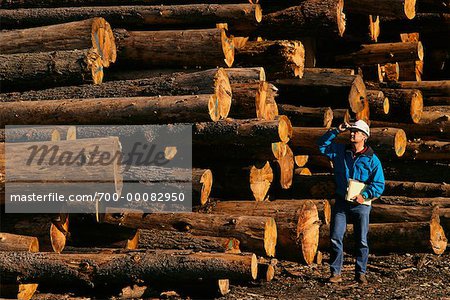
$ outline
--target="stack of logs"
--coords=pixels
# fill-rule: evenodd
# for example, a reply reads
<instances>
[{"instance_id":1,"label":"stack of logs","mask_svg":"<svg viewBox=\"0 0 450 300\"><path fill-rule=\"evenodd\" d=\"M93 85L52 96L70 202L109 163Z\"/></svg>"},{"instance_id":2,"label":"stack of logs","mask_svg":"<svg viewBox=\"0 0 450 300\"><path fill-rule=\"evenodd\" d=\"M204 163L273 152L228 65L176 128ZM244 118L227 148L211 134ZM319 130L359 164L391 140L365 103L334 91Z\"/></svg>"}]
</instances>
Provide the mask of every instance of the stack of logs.
<instances>
[{"instance_id":1,"label":"stack of logs","mask_svg":"<svg viewBox=\"0 0 450 300\"><path fill-rule=\"evenodd\" d=\"M450 81L448 77L449 48L442 37L449 34L450 10L445 1L419 0L396 1L316 0L266 2L235 0L217 0L212 4L200 4L196 1L145 0L139 1L65 0L61 1L10 0L0 2L1 33L0 60L0 125L46 125L11 129L0 132L0 201L2 206L0 244L1 296L25 299L47 292L137 298L169 290L188 296L201 290L208 297L229 293L229 284L243 284L259 279L270 281L276 274L277 259L288 259L308 264L321 263L323 251L328 251L329 227L334 194L333 163L319 153L316 142L332 126L361 119L371 124L370 144L381 159L387 181L384 195L373 203L369 239L371 253L416 252L444 253L450 231ZM167 178L177 182L190 181L195 212L181 213L148 213L104 207L100 214L5 214L5 149L14 152L13 167L8 168L8 184L14 189L14 180L27 171L22 154L32 145L57 145L69 149L102 147L111 151L120 151L122 141L132 134L147 137L155 135L151 126L141 126L131 132L119 126L96 128L88 125L143 125L192 123L192 169L125 169L115 166L100 171L110 175L112 192L123 194L123 176L131 177L142 184ZM166 144L163 149L166 160L177 159L177 145ZM36 173L36 178L45 181L59 174ZM81 178L99 176L72 170ZM349 138L343 133L336 142L346 142Z\"/></svg>"}]
</instances>

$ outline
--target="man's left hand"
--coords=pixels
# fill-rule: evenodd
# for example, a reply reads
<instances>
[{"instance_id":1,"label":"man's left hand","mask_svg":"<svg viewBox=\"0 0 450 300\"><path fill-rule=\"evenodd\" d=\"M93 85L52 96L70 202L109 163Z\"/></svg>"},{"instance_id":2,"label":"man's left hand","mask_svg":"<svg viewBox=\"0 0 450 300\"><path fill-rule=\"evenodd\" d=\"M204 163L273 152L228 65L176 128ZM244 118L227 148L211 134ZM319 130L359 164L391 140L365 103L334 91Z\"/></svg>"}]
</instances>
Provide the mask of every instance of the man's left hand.
<instances>
[{"instance_id":1,"label":"man's left hand","mask_svg":"<svg viewBox=\"0 0 450 300\"><path fill-rule=\"evenodd\" d=\"M361 194L358 194L357 196L353 198L354 201L360 204L363 204L365 200Z\"/></svg>"}]
</instances>

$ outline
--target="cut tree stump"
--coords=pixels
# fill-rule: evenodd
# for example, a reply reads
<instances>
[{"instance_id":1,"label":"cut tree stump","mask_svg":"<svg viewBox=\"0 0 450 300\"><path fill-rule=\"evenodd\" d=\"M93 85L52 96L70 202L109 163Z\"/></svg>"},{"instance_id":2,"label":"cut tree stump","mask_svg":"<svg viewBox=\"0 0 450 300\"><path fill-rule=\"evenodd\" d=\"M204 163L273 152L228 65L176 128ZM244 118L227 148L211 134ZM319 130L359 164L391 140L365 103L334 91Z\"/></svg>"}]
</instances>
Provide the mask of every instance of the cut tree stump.
<instances>
[{"instance_id":1,"label":"cut tree stump","mask_svg":"<svg viewBox=\"0 0 450 300\"><path fill-rule=\"evenodd\" d=\"M277 237L277 227L274 219L266 217L258 217L202 214L200 213L159 213L145 214L138 211L108 209L103 222L131 228L154 229L184 232L198 236L233 237L239 240L243 251L253 251L261 255L274 256Z\"/></svg>"},{"instance_id":2,"label":"cut tree stump","mask_svg":"<svg viewBox=\"0 0 450 300\"><path fill-rule=\"evenodd\" d=\"M0 55L0 76L3 92L14 91L21 91L33 89L42 89L57 86L62 86L89 83L100 84L103 79L103 65L100 55L92 48L89 50L75 50L33 53L20 53L16 54Z\"/></svg>"},{"instance_id":3,"label":"cut tree stump","mask_svg":"<svg viewBox=\"0 0 450 300\"><path fill-rule=\"evenodd\" d=\"M221 29L168 30L158 31L129 31L122 29L116 29L114 33L117 45L117 54L119 62L118 66L125 66L134 65L140 67L199 67L212 67L221 66L232 67L234 60L234 48L232 38L227 37L225 30Z\"/></svg>"},{"instance_id":4,"label":"cut tree stump","mask_svg":"<svg viewBox=\"0 0 450 300\"><path fill-rule=\"evenodd\" d=\"M0 38L2 42L0 46L0 54L7 54L41 52L47 52L59 50L91 49L101 57L103 67L108 67L110 63L116 61L116 46L113 33L109 24L104 18L92 18L86 20L47 26L19 30L3 31L0 34Z\"/></svg>"}]
</instances>

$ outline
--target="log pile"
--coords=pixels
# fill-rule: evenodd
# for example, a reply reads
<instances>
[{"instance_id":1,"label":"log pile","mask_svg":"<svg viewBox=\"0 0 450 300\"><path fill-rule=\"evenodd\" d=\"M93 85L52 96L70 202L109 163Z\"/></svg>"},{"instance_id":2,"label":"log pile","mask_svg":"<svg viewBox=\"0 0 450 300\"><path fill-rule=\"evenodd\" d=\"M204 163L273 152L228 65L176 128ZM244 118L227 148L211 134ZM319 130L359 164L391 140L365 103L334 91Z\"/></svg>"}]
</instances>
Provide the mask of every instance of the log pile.
<instances>
[{"instance_id":1,"label":"log pile","mask_svg":"<svg viewBox=\"0 0 450 300\"><path fill-rule=\"evenodd\" d=\"M450 15L446 6L394 0L316 0L267 2L230 0L198 1L137 0L130 1L74 0L53 1L13 0L0 1L1 32L0 59L0 197L2 226L0 236L1 296L30 299L38 289L108 298L128 293L140 298L130 286L157 291L174 290L190 298L195 286L210 297L228 294L230 284L245 284L260 279L273 280L278 258L311 264L320 251L329 251L329 229L335 189L333 162L318 152L317 139L333 126L362 119L371 124L370 144L382 162L387 180L384 195L373 202L369 239L371 253L412 252L444 253L450 231L450 111L449 48L441 36L448 36ZM89 205L90 214L42 213L13 215L5 212L10 204L4 191L8 185L18 192L29 172L24 162L26 147L53 145L66 149L101 147L120 153L130 135L155 143L160 133L153 125L168 125L172 139L158 148L163 158L177 167L117 164L91 172L81 168L66 168L78 181L108 178L110 190L122 196L129 193L128 182L144 190L167 182L181 191L187 186L194 206L191 212L162 212L156 204L134 204L123 210L98 201ZM36 170L35 185L67 184L63 173ZM173 125L188 123L192 129L192 141L176 132ZM182 151L186 139L192 147L192 159ZM336 142L348 143L348 134L341 134ZM3 129L6 125L29 125L23 128ZM130 128L117 125L141 125Z\"/></svg>"}]
</instances>

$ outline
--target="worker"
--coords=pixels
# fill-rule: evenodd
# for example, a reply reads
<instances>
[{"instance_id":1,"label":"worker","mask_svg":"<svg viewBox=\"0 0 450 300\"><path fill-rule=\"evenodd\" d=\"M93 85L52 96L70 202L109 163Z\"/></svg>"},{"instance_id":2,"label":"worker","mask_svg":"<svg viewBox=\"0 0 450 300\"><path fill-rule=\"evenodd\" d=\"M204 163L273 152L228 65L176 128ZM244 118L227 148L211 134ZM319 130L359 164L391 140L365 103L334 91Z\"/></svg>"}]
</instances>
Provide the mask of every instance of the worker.
<instances>
[{"instance_id":1,"label":"worker","mask_svg":"<svg viewBox=\"0 0 450 300\"><path fill-rule=\"evenodd\" d=\"M369 250L367 235L369 228L370 200L380 197L384 190L385 182L383 171L380 160L375 154L372 148L366 144L370 134L370 128L364 120L358 120L352 125L345 123L340 124L337 128L328 130L318 141L319 151L333 161L336 186L335 202L332 207L331 226L330 230L331 248L330 264L331 274L328 282L335 283L342 282L341 274L343 262L343 239L346 231L347 221L353 223L356 259L355 270L355 281L363 284L367 284L366 272ZM356 196L347 201L346 196L349 179L353 179L365 184L365 188ZM334 141L337 136L348 130L350 131L350 145L341 144Z\"/></svg>"}]
</instances>

